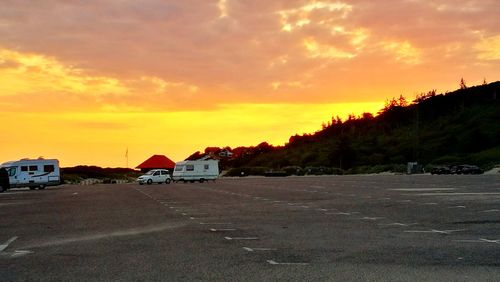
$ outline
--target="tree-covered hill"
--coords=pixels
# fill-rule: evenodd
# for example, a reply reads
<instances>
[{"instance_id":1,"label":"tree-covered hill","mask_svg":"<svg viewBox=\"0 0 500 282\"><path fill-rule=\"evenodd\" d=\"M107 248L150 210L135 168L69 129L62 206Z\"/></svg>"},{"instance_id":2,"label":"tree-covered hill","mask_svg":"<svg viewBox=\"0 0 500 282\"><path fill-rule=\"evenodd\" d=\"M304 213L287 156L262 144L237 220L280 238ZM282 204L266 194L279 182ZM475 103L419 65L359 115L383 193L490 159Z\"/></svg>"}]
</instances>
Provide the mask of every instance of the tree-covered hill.
<instances>
[{"instance_id":1,"label":"tree-covered hill","mask_svg":"<svg viewBox=\"0 0 500 282\"><path fill-rule=\"evenodd\" d=\"M254 147L240 147L233 150L237 153L231 159L221 161L224 167L267 167L276 169L291 166L331 167L354 172L360 169L375 166L404 167L407 162L417 162L424 165L433 164L476 164L486 168L500 162L500 82L467 88L464 83L460 89L447 94L436 94L435 90L420 95L410 103L402 96L387 101L386 105L376 116L366 113L358 117L350 116L346 121L336 117L324 124L322 129L312 134L291 136L286 146L273 147L264 142Z\"/></svg>"}]
</instances>

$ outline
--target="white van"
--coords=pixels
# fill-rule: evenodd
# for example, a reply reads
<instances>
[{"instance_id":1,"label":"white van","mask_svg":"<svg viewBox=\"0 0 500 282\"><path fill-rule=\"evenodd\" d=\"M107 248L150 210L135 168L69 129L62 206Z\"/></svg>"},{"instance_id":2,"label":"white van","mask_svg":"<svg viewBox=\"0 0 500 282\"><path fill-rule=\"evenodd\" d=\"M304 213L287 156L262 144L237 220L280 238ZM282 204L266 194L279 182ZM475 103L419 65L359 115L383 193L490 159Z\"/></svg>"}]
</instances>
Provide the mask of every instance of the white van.
<instances>
[{"instance_id":1,"label":"white van","mask_svg":"<svg viewBox=\"0 0 500 282\"><path fill-rule=\"evenodd\" d=\"M11 188L28 187L32 190L36 188L43 189L47 186L59 185L61 182L59 162L57 159L46 159L41 158L37 159L22 159L18 161L12 161L6 162L0 165L8 171L10 186Z\"/></svg>"},{"instance_id":2,"label":"white van","mask_svg":"<svg viewBox=\"0 0 500 282\"><path fill-rule=\"evenodd\" d=\"M149 171L146 174L142 175L137 178L137 182L141 185L143 184L147 184L149 185L153 183L157 183L161 184L162 183L170 184L171 180L171 177L167 169L154 169Z\"/></svg>"},{"instance_id":3,"label":"white van","mask_svg":"<svg viewBox=\"0 0 500 282\"><path fill-rule=\"evenodd\" d=\"M211 180L215 181L219 175L219 169L217 160L197 160L195 161L185 161L177 162L174 169L173 176L173 180L177 182L180 181L186 182L189 181L191 182L198 181L201 183L207 180Z\"/></svg>"}]
</instances>

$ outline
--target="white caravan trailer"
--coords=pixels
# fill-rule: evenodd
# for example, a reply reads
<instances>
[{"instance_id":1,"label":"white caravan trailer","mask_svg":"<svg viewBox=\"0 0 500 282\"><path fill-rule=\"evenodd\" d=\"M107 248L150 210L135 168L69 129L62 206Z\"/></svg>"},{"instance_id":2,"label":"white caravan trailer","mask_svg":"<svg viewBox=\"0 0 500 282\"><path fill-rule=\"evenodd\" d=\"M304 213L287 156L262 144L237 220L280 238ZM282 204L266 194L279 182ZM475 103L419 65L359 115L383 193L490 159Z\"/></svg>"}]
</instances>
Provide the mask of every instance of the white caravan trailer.
<instances>
[{"instance_id":1,"label":"white caravan trailer","mask_svg":"<svg viewBox=\"0 0 500 282\"><path fill-rule=\"evenodd\" d=\"M59 185L61 181L60 174L59 161L56 159L46 159L41 158L37 159L22 159L18 161L12 161L3 163L0 167L2 167L6 169L8 173L11 188L22 187L28 187L32 190L36 188L43 189L47 186Z\"/></svg>"},{"instance_id":2,"label":"white caravan trailer","mask_svg":"<svg viewBox=\"0 0 500 282\"><path fill-rule=\"evenodd\" d=\"M219 169L217 160L196 160L194 161L185 161L177 162L175 166L173 173L173 180L177 182L180 181L186 182L189 181L191 182L198 181L201 183L207 180L213 180L217 179L219 175Z\"/></svg>"}]
</instances>

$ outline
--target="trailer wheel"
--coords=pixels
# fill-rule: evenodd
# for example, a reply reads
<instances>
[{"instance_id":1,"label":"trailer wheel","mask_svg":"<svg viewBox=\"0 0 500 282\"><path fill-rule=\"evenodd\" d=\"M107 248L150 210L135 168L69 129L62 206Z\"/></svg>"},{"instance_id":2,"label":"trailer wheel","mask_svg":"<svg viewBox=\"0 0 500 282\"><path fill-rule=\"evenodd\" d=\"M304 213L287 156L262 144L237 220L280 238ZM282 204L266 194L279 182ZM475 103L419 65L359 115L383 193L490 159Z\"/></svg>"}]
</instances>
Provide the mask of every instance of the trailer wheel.
<instances>
[{"instance_id":1,"label":"trailer wheel","mask_svg":"<svg viewBox=\"0 0 500 282\"><path fill-rule=\"evenodd\" d=\"M147 182L148 185L151 185L152 183L152 179L148 179Z\"/></svg>"},{"instance_id":2,"label":"trailer wheel","mask_svg":"<svg viewBox=\"0 0 500 282\"><path fill-rule=\"evenodd\" d=\"M45 185L41 185L37 188L39 188L39 190L43 190L47 187Z\"/></svg>"},{"instance_id":3,"label":"trailer wheel","mask_svg":"<svg viewBox=\"0 0 500 282\"><path fill-rule=\"evenodd\" d=\"M203 183L205 181L202 177L199 181L201 183Z\"/></svg>"},{"instance_id":4,"label":"trailer wheel","mask_svg":"<svg viewBox=\"0 0 500 282\"><path fill-rule=\"evenodd\" d=\"M6 188L5 190L1 184L0 186L0 193L1 193L5 191L6 191Z\"/></svg>"},{"instance_id":5,"label":"trailer wheel","mask_svg":"<svg viewBox=\"0 0 500 282\"><path fill-rule=\"evenodd\" d=\"M31 190L35 190L36 188L37 187L32 187L32 186L28 188Z\"/></svg>"},{"instance_id":6,"label":"trailer wheel","mask_svg":"<svg viewBox=\"0 0 500 282\"><path fill-rule=\"evenodd\" d=\"M170 184L171 180L170 178L167 178L165 182L166 184Z\"/></svg>"}]
</instances>

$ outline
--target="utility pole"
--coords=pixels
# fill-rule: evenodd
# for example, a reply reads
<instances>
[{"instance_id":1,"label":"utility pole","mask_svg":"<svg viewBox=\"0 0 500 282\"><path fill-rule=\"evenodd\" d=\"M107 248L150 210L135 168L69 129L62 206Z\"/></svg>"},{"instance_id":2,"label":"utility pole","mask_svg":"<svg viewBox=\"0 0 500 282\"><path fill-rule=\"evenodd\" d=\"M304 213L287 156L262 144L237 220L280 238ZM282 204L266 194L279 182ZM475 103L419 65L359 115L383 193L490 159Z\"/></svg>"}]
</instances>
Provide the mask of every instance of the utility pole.
<instances>
[{"instance_id":1,"label":"utility pole","mask_svg":"<svg viewBox=\"0 0 500 282\"><path fill-rule=\"evenodd\" d=\"M128 146L127 146L125 154L126 162L126 168L128 169L129 168L129 164L128 151Z\"/></svg>"}]
</instances>

